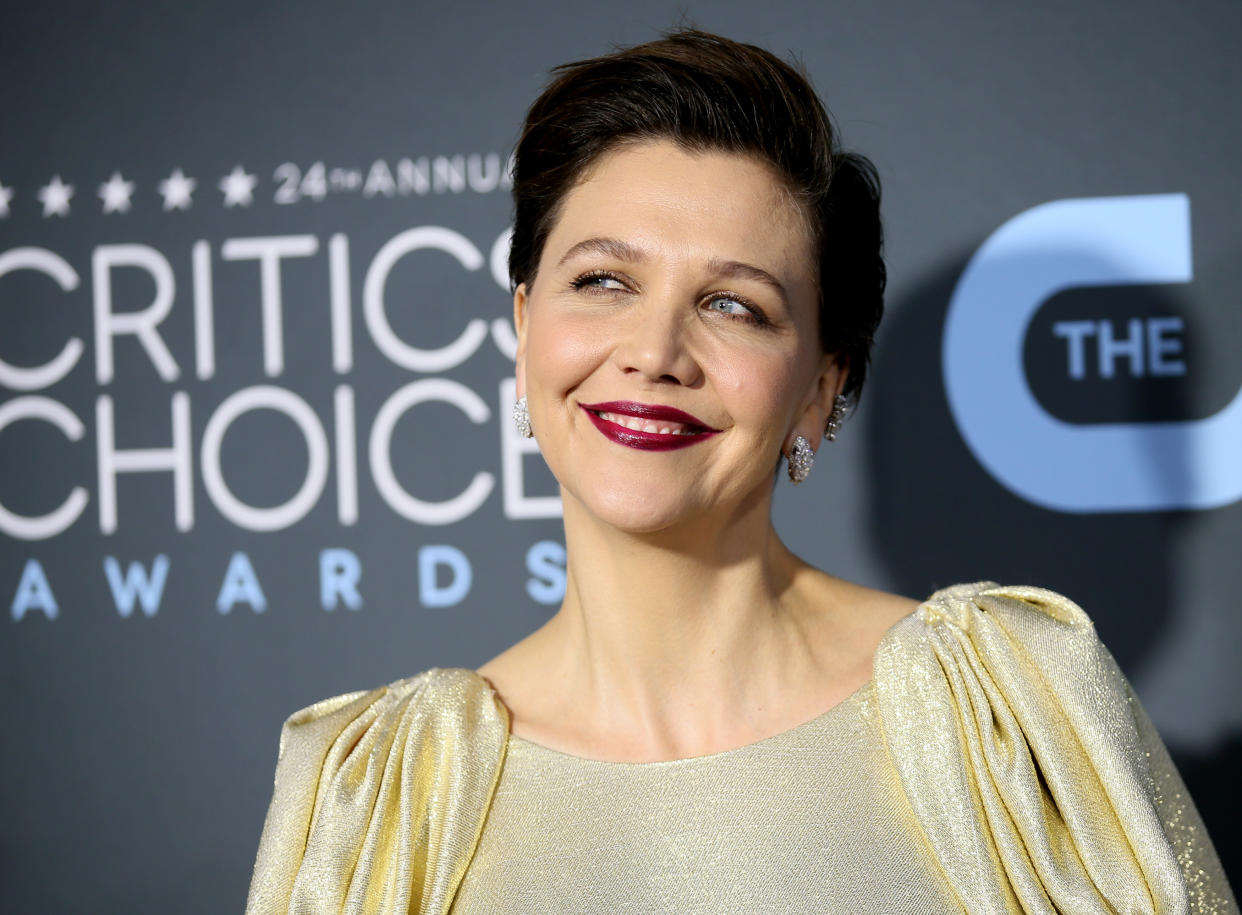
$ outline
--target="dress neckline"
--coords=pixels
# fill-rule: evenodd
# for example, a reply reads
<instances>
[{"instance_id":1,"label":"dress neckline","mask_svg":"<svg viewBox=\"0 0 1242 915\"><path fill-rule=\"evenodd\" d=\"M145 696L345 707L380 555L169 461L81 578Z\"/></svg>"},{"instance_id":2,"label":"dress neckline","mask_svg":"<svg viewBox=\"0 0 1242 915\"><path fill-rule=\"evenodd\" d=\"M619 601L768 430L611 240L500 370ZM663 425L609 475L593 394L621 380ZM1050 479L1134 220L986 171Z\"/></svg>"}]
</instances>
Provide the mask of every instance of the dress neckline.
<instances>
[{"instance_id":1,"label":"dress neckline","mask_svg":"<svg viewBox=\"0 0 1242 915\"><path fill-rule=\"evenodd\" d=\"M581 756L552 748L528 739L509 733L507 746L540 756L546 761L578 762L584 765L626 767L649 767L670 766L715 760L764 747L770 743L789 739L804 730L809 730L819 725L827 725L829 721L844 713L843 709L857 705L874 690L874 676L855 691L831 707L812 718L788 729L746 744L713 753L675 759L638 762L604 760ZM940 589L890 625L878 643L883 644L897 628L918 615L925 608L944 597L953 597L968 592L977 593L996 584L984 581L969 585L957 585ZM499 702L503 703L489 682L480 677Z\"/></svg>"},{"instance_id":2,"label":"dress neckline","mask_svg":"<svg viewBox=\"0 0 1242 915\"><path fill-rule=\"evenodd\" d=\"M543 761L594 767L611 767L635 770L709 763L760 750L788 741L806 732L827 726L863 702L874 686L873 678L826 710L807 720L787 729L749 743L711 753L668 760L638 761L621 761L596 759L562 751L510 733L508 737L509 752L515 749L534 756Z\"/></svg>"}]
</instances>

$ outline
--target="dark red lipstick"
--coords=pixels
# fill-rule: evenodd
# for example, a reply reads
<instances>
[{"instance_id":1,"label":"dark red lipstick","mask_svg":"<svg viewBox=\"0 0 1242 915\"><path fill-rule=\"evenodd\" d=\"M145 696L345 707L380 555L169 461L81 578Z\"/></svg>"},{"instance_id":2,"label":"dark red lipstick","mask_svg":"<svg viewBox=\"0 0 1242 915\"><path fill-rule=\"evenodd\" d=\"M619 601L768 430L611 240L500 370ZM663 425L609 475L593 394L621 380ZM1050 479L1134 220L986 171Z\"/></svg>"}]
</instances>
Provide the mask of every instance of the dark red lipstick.
<instances>
[{"instance_id":1,"label":"dark red lipstick","mask_svg":"<svg viewBox=\"0 0 1242 915\"><path fill-rule=\"evenodd\" d=\"M593 404L580 404L598 430L606 437L619 444L641 450L657 451L684 448L717 434L720 430L710 427L692 415L672 407L631 402L605 402ZM606 418L605 414L618 418L625 417L644 421L644 425L648 424L663 428L670 428L670 432L648 431L630 428L611 418Z\"/></svg>"}]
</instances>

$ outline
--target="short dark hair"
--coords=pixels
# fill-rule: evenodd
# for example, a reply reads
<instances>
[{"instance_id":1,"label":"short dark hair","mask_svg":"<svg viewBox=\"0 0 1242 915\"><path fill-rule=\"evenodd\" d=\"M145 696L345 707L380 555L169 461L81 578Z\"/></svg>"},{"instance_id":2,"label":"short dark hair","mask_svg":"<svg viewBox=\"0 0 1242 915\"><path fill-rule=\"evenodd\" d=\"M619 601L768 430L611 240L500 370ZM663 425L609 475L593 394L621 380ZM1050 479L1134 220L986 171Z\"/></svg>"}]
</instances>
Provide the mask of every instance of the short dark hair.
<instances>
[{"instance_id":1,"label":"short dark hair","mask_svg":"<svg viewBox=\"0 0 1242 915\"><path fill-rule=\"evenodd\" d=\"M879 180L867 158L839 149L830 117L804 73L764 49L696 30L680 29L652 42L554 68L554 78L530 108L515 152L513 172L514 223L509 262L511 286L533 283L542 250L567 193L596 158L623 142L670 139L694 151L715 150L756 156L774 167L802 206L818 249L819 323L822 347L849 362L845 393L857 398L866 376L872 342L882 314L886 271L882 256Z\"/></svg>"}]
</instances>

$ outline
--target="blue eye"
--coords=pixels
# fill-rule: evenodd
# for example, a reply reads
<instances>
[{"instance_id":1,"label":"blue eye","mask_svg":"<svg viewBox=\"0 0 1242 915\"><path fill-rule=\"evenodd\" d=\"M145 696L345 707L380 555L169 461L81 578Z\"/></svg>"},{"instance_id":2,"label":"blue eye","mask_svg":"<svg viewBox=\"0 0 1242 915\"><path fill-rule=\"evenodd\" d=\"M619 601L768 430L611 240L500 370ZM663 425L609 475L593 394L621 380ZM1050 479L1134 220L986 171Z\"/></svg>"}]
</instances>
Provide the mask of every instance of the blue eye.
<instances>
[{"instance_id":1,"label":"blue eye","mask_svg":"<svg viewBox=\"0 0 1242 915\"><path fill-rule=\"evenodd\" d=\"M582 275L571 282L571 287L577 290L585 289L603 291L627 291L628 287L619 278L612 274L601 272L595 272Z\"/></svg>"},{"instance_id":2,"label":"blue eye","mask_svg":"<svg viewBox=\"0 0 1242 915\"><path fill-rule=\"evenodd\" d=\"M708 297L705 301L706 309L731 320L744 321L760 327L769 326L769 320L762 310L741 297L728 293L718 293Z\"/></svg>"},{"instance_id":3,"label":"blue eye","mask_svg":"<svg viewBox=\"0 0 1242 915\"><path fill-rule=\"evenodd\" d=\"M742 302L731 296L715 296L708 300L709 309L731 317L754 317L753 312Z\"/></svg>"}]
</instances>

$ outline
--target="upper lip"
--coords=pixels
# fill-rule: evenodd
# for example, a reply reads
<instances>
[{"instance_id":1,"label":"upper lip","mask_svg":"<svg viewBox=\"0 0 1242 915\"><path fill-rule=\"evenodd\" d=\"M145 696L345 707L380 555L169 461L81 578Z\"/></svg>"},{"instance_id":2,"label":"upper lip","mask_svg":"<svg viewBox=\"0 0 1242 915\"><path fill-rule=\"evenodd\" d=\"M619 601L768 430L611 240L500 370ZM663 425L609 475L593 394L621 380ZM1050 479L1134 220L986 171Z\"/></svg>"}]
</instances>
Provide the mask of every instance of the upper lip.
<instances>
[{"instance_id":1,"label":"upper lip","mask_svg":"<svg viewBox=\"0 0 1242 915\"><path fill-rule=\"evenodd\" d=\"M597 413L604 412L623 414L656 420L665 420L695 426L710 432L720 432L691 414L673 407L668 406L626 401L616 401L591 404L580 404L583 408Z\"/></svg>"}]
</instances>

